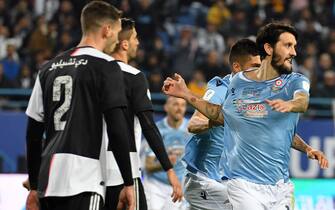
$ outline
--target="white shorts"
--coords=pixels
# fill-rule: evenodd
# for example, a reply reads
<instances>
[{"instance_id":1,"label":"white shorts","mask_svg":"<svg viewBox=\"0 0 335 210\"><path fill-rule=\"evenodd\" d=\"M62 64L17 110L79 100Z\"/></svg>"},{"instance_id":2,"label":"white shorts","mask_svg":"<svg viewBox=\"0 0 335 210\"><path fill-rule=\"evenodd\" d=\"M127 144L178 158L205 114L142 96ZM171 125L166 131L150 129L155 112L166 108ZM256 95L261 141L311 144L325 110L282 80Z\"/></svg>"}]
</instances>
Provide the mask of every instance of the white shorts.
<instances>
[{"instance_id":1,"label":"white shorts","mask_svg":"<svg viewBox=\"0 0 335 210\"><path fill-rule=\"evenodd\" d=\"M171 195L173 191L172 187L155 179L150 178L146 178L143 182L145 192L147 201L148 209L149 210L185 210L187 209L187 205L186 201L178 202L178 200L175 204L172 200Z\"/></svg>"},{"instance_id":2,"label":"white shorts","mask_svg":"<svg viewBox=\"0 0 335 210\"><path fill-rule=\"evenodd\" d=\"M228 187L228 195L229 199L233 206L234 210L290 210L294 210L294 187L293 182L289 181L285 183L282 179L275 185L269 185L257 184L247 181L243 179L233 179L228 181L227 185Z\"/></svg>"},{"instance_id":3,"label":"white shorts","mask_svg":"<svg viewBox=\"0 0 335 210\"><path fill-rule=\"evenodd\" d=\"M232 208L231 204L230 204L228 199L226 181L221 183L215 180L199 175L191 173L187 173L185 177L184 186L184 195L186 199L190 205L190 210L231 210Z\"/></svg>"}]
</instances>

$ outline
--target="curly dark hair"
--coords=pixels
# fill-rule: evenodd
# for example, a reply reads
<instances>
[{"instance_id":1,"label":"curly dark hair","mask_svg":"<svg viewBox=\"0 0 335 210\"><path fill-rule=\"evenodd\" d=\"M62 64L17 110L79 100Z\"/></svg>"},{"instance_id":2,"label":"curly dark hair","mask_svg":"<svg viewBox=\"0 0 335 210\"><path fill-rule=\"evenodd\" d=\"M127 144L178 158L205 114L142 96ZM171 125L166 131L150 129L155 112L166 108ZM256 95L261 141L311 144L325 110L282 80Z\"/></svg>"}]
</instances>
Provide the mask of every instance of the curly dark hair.
<instances>
[{"instance_id":1,"label":"curly dark hair","mask_svg":"<svg viewBox=\"0 0 335 210\"><path fill-rule=\"evenodd\" d=\"M268 42L273 48L278 41L279 37L282 33L286 32L290 33L295 36L295 39L298 40L298 34L295 28L291 25L279 22L273 22L264 26L258 31L257 36L256 42L257 48L261 57L261 59L263 59L268 55L265 50L264 48L264 44Z\"/></svg>"}]
</instances>

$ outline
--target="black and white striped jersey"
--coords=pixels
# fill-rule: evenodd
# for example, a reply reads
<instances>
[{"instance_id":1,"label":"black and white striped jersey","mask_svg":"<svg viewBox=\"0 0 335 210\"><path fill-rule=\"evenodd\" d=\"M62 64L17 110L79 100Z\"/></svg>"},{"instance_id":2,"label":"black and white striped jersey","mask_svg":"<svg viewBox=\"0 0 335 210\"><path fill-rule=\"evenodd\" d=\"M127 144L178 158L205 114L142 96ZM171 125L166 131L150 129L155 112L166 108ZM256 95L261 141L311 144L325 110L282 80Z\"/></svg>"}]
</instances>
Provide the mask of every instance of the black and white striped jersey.
<instances>
[{"instance_id":1,"label":"black and white striped jersey","mask_svg":"<svg viewBox=\"0 0 335 210\"><path fill-rule=\"evenodd\" d=\"M145 75L139 70L131 66L120 61L116 63L118 63L123 73L124 77L125 86L127 99L129 118L134 128L133 139L130 143L130 157L131 161L133 178L141 177L140 161L139 152L141 144L142 129L140 123L136 114L143 111L153 110L150 94L147 81ZM113 186L122 184L123 182L120 172L115 160L113 153L108 149L106 156L106 175L107 173L106 182L106 186ZM108 141L107 134L105 130L104 132L103 138L106 146Z\"/></svg>"},{"instance_id":2,"label":"black and white striped jersey","mask_svg":"<svg viewBox=\"0 0 335 210\"><path fill-rule=\"evenodd\" d=\"M125 94L123 74L120 70L119 64L111 57L91 47L74 48L56 57L43 66L39 72L26 112L28 116L40 122L44 122L46 134L45 132L46 141L43 149L41 166L39 175L38 190L42 196L69 196L88 191L98 193L104 197L104 187L102 170L100 160L99 161L102 142L103 112L111 108L127 106Z\"/></svg>"}]
</instances>

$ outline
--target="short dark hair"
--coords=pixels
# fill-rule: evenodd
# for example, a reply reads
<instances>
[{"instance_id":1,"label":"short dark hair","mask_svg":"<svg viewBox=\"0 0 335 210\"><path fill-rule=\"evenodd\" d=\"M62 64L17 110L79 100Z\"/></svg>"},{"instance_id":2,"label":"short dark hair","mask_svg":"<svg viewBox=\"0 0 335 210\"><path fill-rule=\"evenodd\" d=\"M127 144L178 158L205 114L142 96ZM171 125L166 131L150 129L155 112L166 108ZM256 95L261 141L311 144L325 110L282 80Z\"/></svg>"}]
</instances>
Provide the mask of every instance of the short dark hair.
<instances>
[{"instance_id":1,"label":"short dark hair","mask_svg":"<svg viewBox=\"0 0 335 210\"><path fill-rule=\"evenodd\" d=\"M129 18L121 18L121 30L118 35L118 39L119 41L117 45L115 46L114 51L114 52L120 49L120 45L121 41L128 40L129 40L133 32L133 28L135 28L135 21L133 19Z\"/></svg>"},{"instance_id":2,"label":"short dark hair","mask_svg":"<svg viewBox=\"0 0 335 210\"><path fill-rule=\"evenodd\" d=\"M264 48L264 44L267 43L271 45L273 47L275 47L275 45L278 41L281 34L285 32L292 33L290 34L294 35L295 39L298 40L298 34L295 28L291 25L279 22L274 22L268 24L264 26L258 31L257 36L256 42L259 53L261 57L261 59L264 59L267 55L267 54Z\"/></svg>"},{"instance_id":3,"label":"short dark hair","mask_svg":"<svg viewBox=\"0 0 335 210\"><path fill-rule=\"evenodd\" d=\"M255 42L249 39L244 38L237 41L231 48L229 56L229 62L231 66L234 62L239 62L239 64L242 60L243 62L250 58L248 57L251 56L255 56L259 55L256 44Z\"/></svg>"},{"instance_id":4,"label":"short dark hair","mask_svg":"<svg viewBox=\"0 0 335 210\"><path fill-rule=\"evenodd\" d=\"M83 34L85 34L89 31L93 31L99 27L105 21L109 21L114 22L120 19L122 12L109 3L102 1L91 1L84 7L81 13L81 26Z\"/></svg>"},{"instance_id":5,"label":"short dark hair","mask_svg":"<svg viewBox=\"0 0 335 210\"><path fill-rule=\"evenodd\" d=\"M133 19L127 18L122 18L121 21L121 28L122 28L120 32L119 33L118 38L119 36L119 41L126 40L128 40L130 37L132 33L133 28L135 28L135 21Z\"/></svg>"}]
</instances>

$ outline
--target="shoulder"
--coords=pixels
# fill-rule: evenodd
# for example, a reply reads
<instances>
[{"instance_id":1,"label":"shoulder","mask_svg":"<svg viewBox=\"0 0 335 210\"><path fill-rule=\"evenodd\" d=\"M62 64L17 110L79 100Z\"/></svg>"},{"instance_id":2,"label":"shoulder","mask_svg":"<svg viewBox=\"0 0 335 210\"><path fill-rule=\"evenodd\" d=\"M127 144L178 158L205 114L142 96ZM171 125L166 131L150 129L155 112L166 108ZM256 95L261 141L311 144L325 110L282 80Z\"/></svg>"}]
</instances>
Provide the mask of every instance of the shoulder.
<instances>
[{"instance_id":1,"label":"shoulder","mask_svg":"<svg viewBox=\"0 0 335 210\"><path fill-rule=\"evenodd\" d=\"M115 59L107 54L104 53L94 48L90 47L85 47L81 48L78 48L74 50L71 54L71 56L85 56L83 55L89 56L91 57L100 59L108 62L112 61L116 60Z\"/></svg>"},{"instance_id":2,"label":"shoulder","mask_svg":"<svg viewBox=\"0 0 335 210\"><path fill-rule=\"evenodd\" d=\"M229 81L230 75L231 74L227 75L224 77L223 78L221 77L216 76L209 81L207 85L208 85L209 88L225 86L228 86L229 85Z\"/></svg>"},{"instance_id":3,"label":"shoulder","mask_svg":"<svg viewBox=\"0 0 335 210\"><path fill-rule=\"evenodd\" d=\"M131 74L136 75L140 73L141 73L141 71L123 62L119 61L117 61L118 64L123 72L126 72Z\"/></svg>"},{"instance_id":4,"label":"shoulder","mask_svg":"<svg viewBox=\"0 0 335 210\"><path fill-rule=\"evenodd\" d=\"M290 81L305 81L309 82L309 79L307 77L300 73L294 72L290 73L292 74L286 75L285 79L289 80Z\"/></svg>"}]
</instances>

